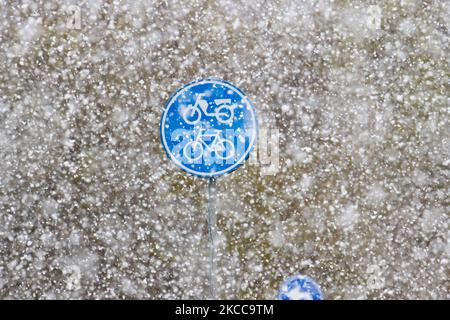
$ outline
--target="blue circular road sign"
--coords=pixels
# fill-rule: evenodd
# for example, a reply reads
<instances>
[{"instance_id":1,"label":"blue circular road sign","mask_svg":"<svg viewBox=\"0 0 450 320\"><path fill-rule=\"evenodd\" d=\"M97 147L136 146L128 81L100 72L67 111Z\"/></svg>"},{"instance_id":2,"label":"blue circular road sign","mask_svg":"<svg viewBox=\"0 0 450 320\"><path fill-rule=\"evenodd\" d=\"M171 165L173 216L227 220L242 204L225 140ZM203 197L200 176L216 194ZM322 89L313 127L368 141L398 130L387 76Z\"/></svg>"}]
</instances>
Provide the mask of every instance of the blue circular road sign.
<instances>
[{"instance_id":1,"label":"blue circular road sign","mask_svg":"<svg viewBox=\"0 0 450 320\"><path fill-rule=\"evenodd\" d=\"M233 171L247 159L257 139L257 121L255 109L244 93L233 85L223 80L211 78L207 78L192 82L184 86L174 93L167 103L161 118L160 129L162 143L166 152L171 160L182 169L192 174L204 177L215 177Z\"/></svg>"},{"instance_id":2,"label":"blue circular road sign","mask_svg":"<svg viewBox=\"0 0 450 320\"><path fill-rule=\"evenodd\" d=\"M278 300L322 300L323 296L319 286L314 280L309 277L300 275L289 278L282 285L278 293Z\"/></svg>"}]
</instances>

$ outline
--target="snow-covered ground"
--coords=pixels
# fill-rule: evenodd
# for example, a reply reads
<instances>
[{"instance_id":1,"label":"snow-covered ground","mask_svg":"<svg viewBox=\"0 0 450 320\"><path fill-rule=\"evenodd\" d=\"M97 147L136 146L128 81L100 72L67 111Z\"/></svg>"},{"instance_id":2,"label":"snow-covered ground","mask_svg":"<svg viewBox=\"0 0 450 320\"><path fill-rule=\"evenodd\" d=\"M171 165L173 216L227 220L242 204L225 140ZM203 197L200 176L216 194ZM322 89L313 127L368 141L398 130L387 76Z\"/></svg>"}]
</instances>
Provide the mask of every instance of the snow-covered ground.
<instances>
[{"instance_id":1,"label":"snow-covered ground","mask_svg":"<svg viewBox=\"0 0 450 320\"><path fill-rule=\"evenodd\" d=\"M256 106L261 126L279 132L279 168L269 174L253 162L218 180L217 297L273 299L282 280L299 273L311 276L321 285L326 299L417 299L450 299L450 256L449 199L450 189L449 62L450 3L446 1L392 0L370 1L237 1L233 0L157 1L0 1L0 298L204 298L207 294L206 181L182 172L167 159L159 138L159 121L165 102L178 87L197 78L215 76L232 82L245 91Z\"/></svg>"}]
</instances>

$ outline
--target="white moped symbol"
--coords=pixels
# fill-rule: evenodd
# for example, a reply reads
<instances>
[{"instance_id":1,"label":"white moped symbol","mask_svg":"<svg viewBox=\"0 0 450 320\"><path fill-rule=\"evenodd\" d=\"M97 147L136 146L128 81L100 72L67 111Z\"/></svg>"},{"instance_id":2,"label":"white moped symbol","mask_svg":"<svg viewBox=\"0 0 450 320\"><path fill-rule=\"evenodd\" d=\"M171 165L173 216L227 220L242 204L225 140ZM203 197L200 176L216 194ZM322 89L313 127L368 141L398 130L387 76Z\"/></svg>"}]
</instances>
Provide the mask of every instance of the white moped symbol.
<instances>
[{"instance_id":1,"label":"white moped symbol","mask_svg":"<svg viewBox=\"0 0 450 320\"><path fill-rule=\"evenodd\" d=\"M218 122L225 124L232 125L234 118L234 110L236 107L236 105L231 105L231 99L215 99L214 102L217 106L213 112L208 112L209 103L203 98L204 94L198 94L194 105L189 105L183 110L181 115L184 121L190 125L194 125L200 122L202 118L202 111L205 116L215 117Z\"/></svg>"},{"instance_id":2,"label":"white moped symbol","mask_svg":"<svg viewBox=\"0 0 450 320\"><path fill-rule=\"evenodd\" d=\"M231 158L235 155L235 148L233 142L229 140L222 138L220 130L211 130L200 129L197 133L194 140L191 141L186 144L183 149L184 156L190 161L194 161L198 160L203 156L204 150L215 153L218 159L227 160ZM209 145L205 142L211 140L212 137L212 141Z\"/></svg>"}]
</instances>

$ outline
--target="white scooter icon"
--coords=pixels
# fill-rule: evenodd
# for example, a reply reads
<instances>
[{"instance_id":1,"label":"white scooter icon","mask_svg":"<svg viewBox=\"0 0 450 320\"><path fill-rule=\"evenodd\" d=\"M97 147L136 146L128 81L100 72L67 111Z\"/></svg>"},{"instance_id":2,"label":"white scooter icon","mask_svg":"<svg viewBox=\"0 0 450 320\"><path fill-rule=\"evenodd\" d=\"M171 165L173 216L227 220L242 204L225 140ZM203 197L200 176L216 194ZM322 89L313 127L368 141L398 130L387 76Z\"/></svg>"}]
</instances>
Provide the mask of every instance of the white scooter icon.
<instances>
[{"instance_id":1,"label":"white scooter icon","mask_svg":"<svg viewBox=\"0 0 450 320\"><path fill-rule=\"evenodd\" d=\"M202 113L207 116L216 118L218 122L225 124L232 125L234 118L234 110L236 107L236 105L231 105L231 99L215 99L214 102L217 106L213 112L208 112L209 103L203 98L205 94L198 94L194 105L190 105L185 108L182 112L182 117L185 122L191 125L194 125L200 122L202 118Z\"/></svg>"}]
</instances>

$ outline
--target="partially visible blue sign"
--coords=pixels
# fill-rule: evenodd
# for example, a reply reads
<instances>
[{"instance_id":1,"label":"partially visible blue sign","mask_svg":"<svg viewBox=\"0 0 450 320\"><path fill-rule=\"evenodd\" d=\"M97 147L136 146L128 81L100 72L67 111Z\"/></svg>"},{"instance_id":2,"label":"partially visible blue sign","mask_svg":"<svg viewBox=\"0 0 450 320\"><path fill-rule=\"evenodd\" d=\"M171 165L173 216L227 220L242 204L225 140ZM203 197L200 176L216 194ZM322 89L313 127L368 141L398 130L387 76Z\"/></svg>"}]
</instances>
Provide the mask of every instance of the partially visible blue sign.
<instances>
[{"instance_id":1,"label":"partially visible blue sign","mask_svg":"<svg viewBox=\"0 0 450 320\"><path fill-rule=\"evenodd\" d=\"M300 275L289 278L282 285L279 291L278 296L278 300L322 300L323 296L319 286L314 280L309 277Z\"/></svg>"},{"instance_id":2,"label":"partially visible blue sign","mask_svg":"<svg viewBox=\"0 0 450 320\"><path fill-rule=\"evenodd\" d=\"M171 160L182 169L192 174L204 177L215 177L233 171L247 159L256 142L257 136L257 121L255 109L244 93L239 89L226 81L212 78L208 78L192 82L182 87L170 98L165 107L160 124L161 139L165 150Z\"/></svg>"}]
</instances>

